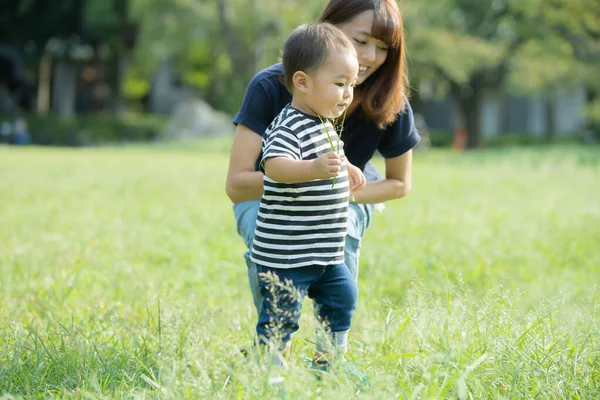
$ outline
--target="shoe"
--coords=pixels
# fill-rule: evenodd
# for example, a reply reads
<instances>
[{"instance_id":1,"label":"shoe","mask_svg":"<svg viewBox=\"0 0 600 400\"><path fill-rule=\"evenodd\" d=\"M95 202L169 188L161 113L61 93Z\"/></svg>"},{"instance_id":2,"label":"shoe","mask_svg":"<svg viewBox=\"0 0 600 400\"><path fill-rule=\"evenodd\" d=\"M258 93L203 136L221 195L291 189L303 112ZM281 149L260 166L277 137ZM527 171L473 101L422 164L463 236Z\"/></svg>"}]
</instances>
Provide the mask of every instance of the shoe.
<instances>
[{"instance_id":1,"label":"shoe","mask_svg":"<svg viewBox=\"0 0 600 400\"><path fill-rule=\"evenodd\" d=\"M367 375L363 372L358 369L354 364L347 360L343 359L341 363L341 370L352 379L356 381L359 388L364 389L369 388L369 379Z\"/></svg>"},{"instance_id":2,"label":"shoe","mask_svg":"<svg viewBox=\"0 0 600 400\"><path fill-rule=\"evenodd\" d=\"M329 368L329 362L324 360L320 360L310 359L312 372L315 374L316 379L320 381L322 379L323 375L327 373Z\"/></svg>"},{"instance_id":3,"label":"shoe","mask_svg":"<svg viewBox=\"0 0 600 400\"><path fill-rule=\"evenodd\" d=\"M364 389L368 388L369 384L369 380L368 376L361 371L352 363L343 358L340 364L339 363L340 368L348 377L357 382L359 389ZM309 361L311 364L311 369L316 376L317 380L321 380L323 375L329 372L331 366L328 361L324 360L318 360L305 358L304 361Z\"/></svg>"},{"instance_id":4,"label":"shoe","mask_svg":"<svg viewBox=\"0 0 600 400\"><path fill-rule=\"evenodd\" d=\"M346 359L342 359L341 363L339 364L340 370L346 374L351 380L355 381L360 388L365 389L369 387L369 376L357 368L356 366ZM321 380L324 374L328 373L331 368L331 366L328 361L322 360L306 359L305 361L310 361L310 368L315 374L317 380Z\"/></svg>"}]
</instances>

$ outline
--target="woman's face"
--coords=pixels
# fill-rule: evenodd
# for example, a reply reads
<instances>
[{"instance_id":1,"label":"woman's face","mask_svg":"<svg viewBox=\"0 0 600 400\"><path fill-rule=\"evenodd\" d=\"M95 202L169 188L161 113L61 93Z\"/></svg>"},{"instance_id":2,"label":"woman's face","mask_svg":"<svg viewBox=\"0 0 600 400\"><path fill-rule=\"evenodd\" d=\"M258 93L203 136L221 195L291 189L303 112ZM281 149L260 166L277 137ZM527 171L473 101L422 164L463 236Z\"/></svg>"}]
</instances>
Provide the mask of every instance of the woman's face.
<instances>
[{"instance_id":1,"label":"woman's face","mask_svg":"<svg viewBox=\"0 0 600 400\"><path fill-rule=\"evenodd\" d=\"M358 56L359 66L357 85L361 84L381 66L385 62L388 52L388 47L386 43L371 36L375 15L374 10L369 10L357 15L356 17L338 26L349 38L355 47Z\"/></svg>"}]
</instances>

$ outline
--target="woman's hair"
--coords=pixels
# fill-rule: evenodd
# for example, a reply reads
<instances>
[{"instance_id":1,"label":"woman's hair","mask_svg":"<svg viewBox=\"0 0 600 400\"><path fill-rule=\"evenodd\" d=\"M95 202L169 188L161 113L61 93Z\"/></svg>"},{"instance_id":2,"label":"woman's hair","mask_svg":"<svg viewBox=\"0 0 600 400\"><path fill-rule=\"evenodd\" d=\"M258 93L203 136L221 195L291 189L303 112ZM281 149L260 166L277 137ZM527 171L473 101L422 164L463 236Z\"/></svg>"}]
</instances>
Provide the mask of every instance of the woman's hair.
<instances>
[{"instance_id":1,"label":"woman's hair","mask_svg":"<svg viewBox=\"0 0 600 400\"><path fill-rule=\"evenodd\" d=\"M320 17L319 21L339 25L349 21L365 11L373 10L375 15L372 30L373 37L386 43L388 47L388 52L385 62L358 87L362 95L361 102L363 112L381 128L393 123L396 119L399 112L405 109L407 95L405 91L408 86L408 77L406 69L406 51L404 45L404 37L402 17L399 9L396 0L330 0Z\"/></svg>"},{"instance_id":2,"label":"woman's hair","mask_svg":"<svg viewBox=\"0 0 600 400\"><path fill-rule=\"evenodd\" d=\"M289 35L283 47L282 60L284 70L285 84L288 90L293 94L293 76L298 71L303 71L307 73L313 72L323 65L332 54L346 51L355 54L355 48L347 37L340 29L329 23L304 24L298 27Z\"/></svg>"}]
</instances>

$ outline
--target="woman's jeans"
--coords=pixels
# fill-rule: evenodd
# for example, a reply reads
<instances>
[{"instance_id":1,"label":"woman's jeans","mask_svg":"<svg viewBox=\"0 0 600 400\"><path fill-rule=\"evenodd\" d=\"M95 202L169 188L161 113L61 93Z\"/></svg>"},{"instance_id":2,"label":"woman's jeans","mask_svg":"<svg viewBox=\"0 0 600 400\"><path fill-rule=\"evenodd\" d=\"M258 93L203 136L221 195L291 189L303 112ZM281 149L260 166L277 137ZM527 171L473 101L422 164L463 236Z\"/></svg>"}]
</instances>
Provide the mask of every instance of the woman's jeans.
<instances>
[{"instance_id":1,"label":"woman's jeans","mask_svg":"<svg viewBox=\"0 0 600 400\"><path fill-rule=\"evenodd\" d=\"M361 239L370 223L374 207L373 205L358 204L350 203L348 215L348 230L345 241L345 264L349 270L353 278L357 281ZM252 245L255 229L260 200L251 200L234 205L234 211L238 232L245 242L247 248L250 250ZM259 318L261 317L261 308L263 297L260 290L257 267L250 259L250 251L247 251L244 255L247 266L248 277L253 299Z\"/></svg>"}]
</instances>

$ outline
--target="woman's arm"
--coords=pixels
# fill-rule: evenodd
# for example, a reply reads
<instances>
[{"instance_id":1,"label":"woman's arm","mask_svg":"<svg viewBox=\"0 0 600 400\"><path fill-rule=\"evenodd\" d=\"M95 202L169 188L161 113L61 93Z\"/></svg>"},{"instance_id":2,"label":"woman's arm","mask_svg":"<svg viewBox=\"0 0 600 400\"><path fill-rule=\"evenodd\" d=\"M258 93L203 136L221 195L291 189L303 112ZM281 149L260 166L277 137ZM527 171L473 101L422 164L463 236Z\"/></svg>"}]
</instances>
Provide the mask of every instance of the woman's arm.
<instances>
[{"instance_id":1,"label":"woman's arm","mask_svg":"<svg viewBox=\"0 0 600 400\"><path fill-rule=\"evenodd\" d=\"M412 150L410 150L399 157L390 158L385 160L386 176L384 180L373 182L368 182L366 186L361 190L354 193L354 203L370 204L381 203L390 200L400 198L408 194L411 189L412 161Z\"/></svg>"},{"instance_id":2,"label":"woman's arm","mask_svg":"<svg viewBox=\"0 0 600 400\"><path fill-rule=\"evenodd\" d=\"M238 124L236 129L230 156L230 160L226 183L226 192L231 201L236 204L245 201L259 199L263 193L263 173L259 171L255 171L255 164L260 154L262 146L262 137L242 124Z\"/></svg>"}]
</instances>

